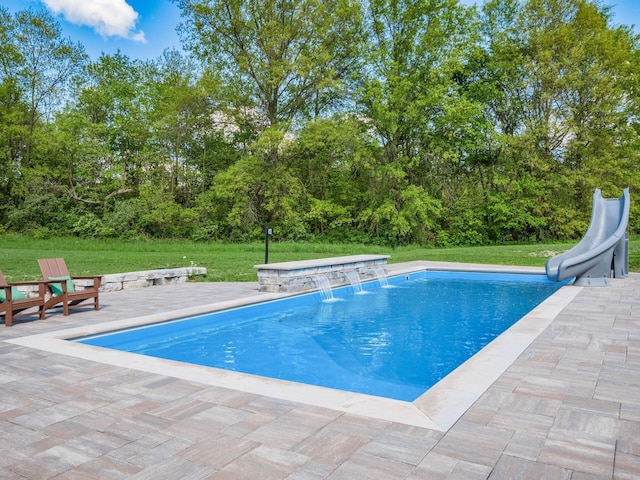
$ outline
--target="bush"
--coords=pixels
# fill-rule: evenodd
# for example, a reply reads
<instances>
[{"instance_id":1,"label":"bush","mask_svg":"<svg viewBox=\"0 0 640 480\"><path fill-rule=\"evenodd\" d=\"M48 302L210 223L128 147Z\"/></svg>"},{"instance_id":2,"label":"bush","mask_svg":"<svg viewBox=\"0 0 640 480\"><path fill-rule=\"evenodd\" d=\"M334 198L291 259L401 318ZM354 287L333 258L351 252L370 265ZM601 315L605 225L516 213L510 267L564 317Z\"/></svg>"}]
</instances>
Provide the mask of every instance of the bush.
<instances>
[{"instance_id":1,"label":"bush","mask_svg":"<svg viewBox=\"0 0 640 480\"><path fill-rule=\"evenodd\" d=\"M74 235L85 238L112 238L118 236L115 229L104 224L103 220L93 213L88 213L78 217L77 221L74 224L72 230Z\"/></svg>"},{"instance_id":2,"label":"bush","mask_svg":"<svg viewBox=\"0 0 640 480\"><path fill-rule=\"evenodd\" d=\"M112 211L108 212L103 219L105 227L109 231L113 231L115 236L121 238L134 238L142 234L140 226L140 220L144 212L143 206L136 200L125 200L127 201L116 202L113 207Z\"/></svg>"},{"instance_id":3,"label":"bush","mask_svg":"<svg viewBox=\"0 0 640 480\"><path fill-rule=\"evenodd\" d=\"M196 225L191 233L190 238L195 241L210 241L219 239L219 229L218 225L212 222L205 222L199 221L197 227Z\"/></svg>"},{"instance_id":4,"label":"bush","mask_svg":"<svg viewBox=\"0 0 640 480\"><path fill-rule=\"evenodd\" d=\"M14 231L21 232L33 231L35 229L51 227L54 231L64 225L66 220L67 210L64 199L53 193L48 193L44 192L28 195L23 203L9 210L7 216L9 228Z\"/></svg>"},{"instance_id":5,"label":"bush","mask_svg":"<svg viewBox=\"0 0 640 480\"><path fill-rule=\"evenodd\" d=\"M166 201L159 204L149 212L142 215L141 220L142 227L146 233L158 238L190 238L193 231L197 228L198 222L198 214L194 209L184 208L174 202Z\"/></svg>"}]
</instances>

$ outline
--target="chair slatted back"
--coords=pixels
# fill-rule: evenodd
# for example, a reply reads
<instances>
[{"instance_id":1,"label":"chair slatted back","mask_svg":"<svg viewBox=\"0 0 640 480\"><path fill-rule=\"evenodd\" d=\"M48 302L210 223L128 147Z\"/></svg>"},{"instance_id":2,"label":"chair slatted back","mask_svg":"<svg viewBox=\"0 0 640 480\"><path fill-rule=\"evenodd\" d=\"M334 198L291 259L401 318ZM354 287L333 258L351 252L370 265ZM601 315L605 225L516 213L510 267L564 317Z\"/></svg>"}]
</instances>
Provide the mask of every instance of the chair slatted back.
<instances>
[{"instance_id":1,"label":"chair slatted back","mask_svg":"<svg viewBox=\"0 0 640 480\"><path fill-rule=\"evenodd\" d=\"M42 274L46 278L68 276L69 274L66 264L63 258L53 258L51 259L40 259L38 260Z\"/></svg>"}]
</instances>

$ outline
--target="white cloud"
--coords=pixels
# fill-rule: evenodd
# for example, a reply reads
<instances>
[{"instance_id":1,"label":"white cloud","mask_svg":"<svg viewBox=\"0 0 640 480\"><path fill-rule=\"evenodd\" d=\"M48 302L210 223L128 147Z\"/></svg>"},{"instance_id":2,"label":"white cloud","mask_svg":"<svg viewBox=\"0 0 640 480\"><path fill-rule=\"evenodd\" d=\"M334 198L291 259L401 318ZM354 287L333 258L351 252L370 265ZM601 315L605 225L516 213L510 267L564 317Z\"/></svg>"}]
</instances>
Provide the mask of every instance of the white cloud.
<instances>
[{"instance_id":1,"label":"white cloud","mask_svg":"<svg viewBox=\"0 0 640 480\"><path fill-rule=\"evenodd\" d=\"M54 15L63 15L66 20L72 23L91 27L99 34L104 37L118 36L138 42L147 43L143 31L134 31L139 15L125 0L41 0Z\"/></svg>"}]
</instances>

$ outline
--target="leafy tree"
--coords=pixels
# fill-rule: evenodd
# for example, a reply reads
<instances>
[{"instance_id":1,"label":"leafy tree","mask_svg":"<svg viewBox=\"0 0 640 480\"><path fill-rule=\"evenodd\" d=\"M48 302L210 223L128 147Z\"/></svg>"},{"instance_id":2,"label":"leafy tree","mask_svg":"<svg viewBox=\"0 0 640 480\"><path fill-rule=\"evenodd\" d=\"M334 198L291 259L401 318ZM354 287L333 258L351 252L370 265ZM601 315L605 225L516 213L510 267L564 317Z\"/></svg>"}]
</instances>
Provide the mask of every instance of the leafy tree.
<instances>
[{"instance_id":1,"label":"leafy tree","mask_svg":"<svg viewBox=\"0 0 640 480\"><path fill-rule=\"evenodd\" d=\"M48 13L29 10L21 11L12 16L5 9L0 7L0 172L0 199L4 209L17 209L27 195L37 195L47 168L48 137L42 134L42 129L52 118L53 114L70 92L69 88L73 80L81 73L86 60L83 47L61 37L60 27ZM7 210L6 215L15 217L15 213ZM7 218L0 209L0 220Z\"/></svg>"},{"instance_id":2,"label":"leafy tree","mask_svg":"<svg viewBox=\"0 0 640 480\"><path fill-rule=\"evenodd\" d=\"M359 61L362 33L359 3L352 0L333 0L328 2L316 0L255 1L237 0L230 1L177 0L185 19L182 30L190 49L224 80L226 92L219 113L234 119L237 126L251 123L251 115L265 120L253 130L260 132L251 146L251 152L216 178L215 194L229 209L224 217L233 231L246 232L261 228L265 223L281 225L280 231L293 237L305 235L304 219L299 208L302 189L287 167L279 164L284 135L294 121L310 114L319 115L335 104L338 94Z\"/></svg>"},{"instance_id":3,"label":"leafy tree","mask_svg":"<svg viewBox=\"0 0 640 480\"><path fill-rule=\"evenodd\" d=\"M82 72L88 58L81 44L74 44L67 39L62 38L60 26L47 12L27 10L15 13L11 42L15 56L14 69L6 75L16 85L27 108L27 121L28 135L26 139L26 150L22 159L23 165L27 167L30 163L36 128L39 122L50 119L54 112L61 106L72 83Z\"/></svg>"},{"instance_id":4,"label":"leafy tree","mask_svg":"<svg viewBox=\"0 0 640 480\"><path fill-rule=\"evenodd\" d=\"M19 67L20 56L13 42L15 27L13 20L9 14L4 8L0 7L0 173L0 202L3 206L0 210L0 220L3 216L2 211L12 199L12 191L14 183L20 175L20 168L21 160L24 155L22 139L26 137L28 131L27 126L28 111L27 106L22 97L16 73Z\"/></svg>"},{"instance_id":5,"label":"leafy tree","mask_svg":"<svg viewBox=\"0 0 640 480\"><path fill-rule=\"evenodd\" d=\"M630 72L636 68L637 43L626 29L609 27L610 12L594 2L578 0L492 0L485 3L480 23L481 41L476 44L459 78L465 97L483 106L482 114L487 125L492 125L484 147L466 157L466 189L456 187L456 195L465 194L464 203L472 206L485 221L490 241L527 241L549 237L574 237L583 233L586 227L580 219L589 216L593 190L596 186L610 188L610 195L618 195L636 170L637 157L632 148L635 100L629 93L636 78ZM483 131L473 127L474 136Z\"/></svg>"},{"instance_id":6,"label":"leafy tree","mask_svg":"<svg viewBox=\"0 0 640 480\"><path fill-rule=\"evenodd\" d=\"M110 195L120 191L136 193L145 180L145 176L153 169L151 163L147 161L147 148L151 134L148 116L148 93L144 87L142 64L120 53L112 55L101 55L99 59L88 66L88 84L81 85L77 103L73 108L86 117L91 130L87 132L88 141L98 143L107 147L107 153L103 156L94 158L102 172L100 180L103 191L102 195Z\"/></svg>"},{"instance_id":7,"label":"leafy tree","mask_svg":"<svg viewBox=\"0 0 640 480\"><path fill-rule=\"evenodd\" d=\"M288 151L286 162L305 189L307 203L300 206L305 209L305 217L311 233L326 238L357 240L364 236L356 231L359 212L368 205L369 199L366 194L371 176L372 159L380 152L367 130L368 125L351 116L341 115L330 119L319 119L305 125Z\"/></svg>"},{"instance_id":8,"label":"leafy tree","mask_svg":"<svg viewBox=\"0 0 640 480\"><path fill-rule=\"evenodd\" d=\"M386 244L426 243L452 245L573 238L583 234L588 224L593 188L601 187L605 196L618 196L622 187L640 184L640 59L639 38L627 27L611 26L611 10L592 0L487 0L481 10L463 7L456 0L314 0L256 1L175 0L183 12L182 34L194 57L169 50L155 60L139 62L119 53L88 62L80 46L60 38L59 26L46 14L28 10L12 16L0 7L0 229L20 230L39 236L54 234L129 238L142 235L226 240L262 237L265 224L273 228L276 238L342 240ZM637 232L640 207L632 205L631 232Z\"/></svg>"},{"instance_id":9,"label":"leafy tree","mask_svg":"<svg viewBox=\"0 0 640 480\"><path fill-rule=\"evenodd\" d=\"M304 202L304 195L302 186L286 162L280 162L274 165L270 161L272 152L277 151L283 156L289 146L285 138L285 132L276 128L272 128L264 131L250 147L251 154L245 156L216 177L211 198L229 235L233 238L252 238L261 233L265 225L275 228L278 234L286 238L302 238L306 236L307 230L304 219L304 212L300 207Z\"/></svg>"},{"instance_id":10,"label":"leafy tree","mask_svg":"<svg viewBox=\"0 0 640 480\"><path fill-rule=\"evenodd\" d=\"M148 93L149 119L154 134L149 148L153 149L158 160L154 173L153 182L164 186L174 199L179 199L180 203L186 206L192 204L196 194L204 189L200 177L203 173L196 168L203 165L199 162L200 158L190 159L190 148L192 152L196 144L202 144L211 133L211 102L198 82L199 69L192 61L174 50L168 50L156 61L146 63L143 82Z\"/></svg>"},{"instance_id":11,"label":"leafy tree","mask_svg":"<svg viewBox=\"0 0 640 480\"><path fill-rule=\"evenodd\" d=\"M175 0L183 15L182 33L189 48L226 78L234 93L228 100L235 109L256 108L265 119L268 126L290 123L301 114L309 112L321 113L334 104L336 96L360 60L362 34L360 4L352 0L251 0L218 1L214 0Z\"/></svg>"},{"instance_id":12,"label":"leafy tree","mask_svg":"<svg viewBox=\"0 0 640 480\"><path fill-rule=\"evenodd\" d=\"M464 47L467 42L470 12L453 0L374 0L369 2L368 16L372 33L366 72L358 98L363 116L370 119L383 147L384 154L370 192L372 203L362 212L361 221L376 236L383 235L387 241L412 241L427 242L434 239L439 212L439 186L432 174L445 159L451 155L453 145L441 141L441 132L450 120L465 121L455 118L461 112L452 75L463 58Z\"/></svg>"},{"instance_id":13,"label":"leafy tree","mask_svg":"<svg viewBox=\"0 0 640 480\"><path fill-rule=\"evenodd\" d=\"M88 207L98 207L97 213L106 212L110 200L127 190L111 166L112 152L107 141L107 128L102 124L93 122L79 110L66 109L57 115L55 123L46 128L48 140L49 177L64 187L67 195Z\"/></svg>"}]
</instances>

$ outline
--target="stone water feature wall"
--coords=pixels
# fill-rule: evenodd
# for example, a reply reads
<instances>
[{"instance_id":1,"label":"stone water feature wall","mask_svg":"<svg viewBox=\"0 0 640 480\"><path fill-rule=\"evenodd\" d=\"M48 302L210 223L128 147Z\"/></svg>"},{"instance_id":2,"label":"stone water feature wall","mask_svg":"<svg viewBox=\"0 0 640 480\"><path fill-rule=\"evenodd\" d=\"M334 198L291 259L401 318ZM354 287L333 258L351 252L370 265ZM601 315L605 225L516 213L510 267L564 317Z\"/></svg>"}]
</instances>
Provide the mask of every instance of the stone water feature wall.
<instances>
[{"instance_id":1,"label":"stone water feature wall","mask_svg":"<svg viewBox=\"0 0 640 480\"><path fill-rule=\"evenodd\" d=\"M318 276L325 277L332 288L350 283L345 271L356 271L361 281L365 281L377 278L376 270L387 264L388 255L352 255L354 256L334 257L310 260L257 265L253 266L258 270L259 291L263 292L286 293L296 293L318 288Z\"/></svg>"}]
</instances>

